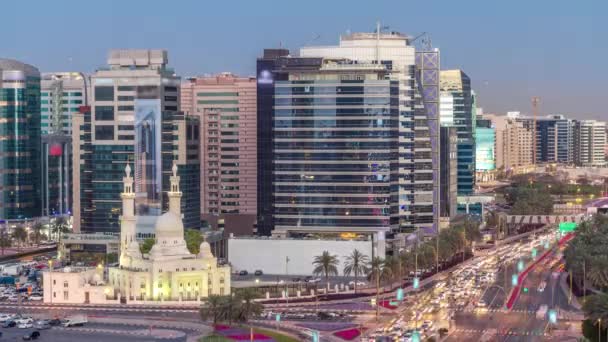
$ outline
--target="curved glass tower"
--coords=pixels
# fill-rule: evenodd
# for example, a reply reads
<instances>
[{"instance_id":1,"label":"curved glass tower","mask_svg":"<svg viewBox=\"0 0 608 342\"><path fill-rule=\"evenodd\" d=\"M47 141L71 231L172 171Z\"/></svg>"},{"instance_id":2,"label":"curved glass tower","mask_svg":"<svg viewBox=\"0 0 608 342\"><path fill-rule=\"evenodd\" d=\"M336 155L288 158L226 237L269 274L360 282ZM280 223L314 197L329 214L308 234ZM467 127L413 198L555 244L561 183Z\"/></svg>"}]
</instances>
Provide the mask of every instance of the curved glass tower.
<instances>
[{"instance_id":1,"label":"curved glass tower","mask_svg":"<svg viewBox=\"0 0 608 342\"><path fill-rule=\"evenodd\" d=\"M41 194L40 169L40 73L35 67L14 60L0 59L0 220L17 220L35 217L41 215L40 202Z\"/></svg>"}]
</instances>

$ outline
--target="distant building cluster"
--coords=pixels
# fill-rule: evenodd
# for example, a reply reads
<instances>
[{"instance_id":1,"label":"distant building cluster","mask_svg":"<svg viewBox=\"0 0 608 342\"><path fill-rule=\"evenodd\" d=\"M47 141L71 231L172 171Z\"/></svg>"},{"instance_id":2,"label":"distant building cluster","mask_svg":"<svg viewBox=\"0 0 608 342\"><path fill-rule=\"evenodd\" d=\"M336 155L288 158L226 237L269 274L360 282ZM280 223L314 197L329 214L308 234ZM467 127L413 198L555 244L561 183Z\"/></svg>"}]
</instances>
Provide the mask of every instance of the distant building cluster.
<instances>
[{"instance_id":1,"label":"distant building cluster","mask_svg":"<svg viewBox=\"0 0 608 342\"><path fill-rule=\"evenodd\" d=\"M120 250L123 180L125 167L133 169L134 237L139 240L149 237L159 238L157 222L171 206L171 180L178 179L183 198L179 210L184 228L207 232L215 256L227 258L227 236L268 236L276 239L326 240L367 242L376 256L404 249L412 235L427 236L436 234L446 221L467 210L479 184L493 180L501 174L524 172L538 164L555 163L589 167L606 167L606 122L572 119L559 115L532 117L513 112L502 115L483 113L470 78L463 70L441 70L440 50L429 46L417 47L408 35L380 31L343 35L335 46L305 46L296 53L285 49L264 49L256 64L256 76L240 76L230 73L182 78L169 65L169 56L166 50L110 50L106 64L90 74L74 71L41 74L35 67L14 60L0 59L0 147L5 167L0 179L0 217L4 222L71 216L76 237L64 243L68 255L105 253ZM198 290L188 295L192 298L203 296L206 289L203 276ZM116 238L116 246L110 248L106 237ZM104 243L85 243L98 237ZM250 247L252 241L232 244ZM306 244L293 248L306 251ZM148 291L142 297L156 297ZM144 258L134 263L148 264ZM124 272L115 271L118 280Z\"/></svg>"}]
</instances>

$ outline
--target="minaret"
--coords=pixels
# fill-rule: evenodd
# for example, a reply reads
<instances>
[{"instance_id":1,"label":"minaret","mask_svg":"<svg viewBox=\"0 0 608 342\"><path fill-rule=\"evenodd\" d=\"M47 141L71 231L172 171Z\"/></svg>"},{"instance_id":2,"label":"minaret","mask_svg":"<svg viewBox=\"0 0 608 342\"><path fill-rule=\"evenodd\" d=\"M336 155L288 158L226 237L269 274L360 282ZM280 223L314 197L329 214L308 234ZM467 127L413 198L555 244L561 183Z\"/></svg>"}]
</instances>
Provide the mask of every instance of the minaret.
<instances>
[{"instance_id":1,"label":"minaret","mask_svg":"<svg viewBox=\"0 0 608 342\"><path fill-rule=\"evenodd\" d=\"M135 235L136 225L136 221L134 203L135 195L133 187L133 178L131 175L131 167L127 164L125 171L126 176L123 179L123 191L121 194L122 203L121 228L120 238L121 237L120 245L121 249L120 264L123 265L123 260L128 255L127 251L131 243L136 241Z\"/></svg>"},{"instance_id":2,"label":"minaret","mask_svg":"<svg viewBox=\"0 0 608 342\"><path fill-rule=\"evenodd\" d=\"M177 174L177 165L174 163L172 168L173 174L170 178L170 191L168 192L169 204L169 211L181 217L181 199L182 193L179 187L180 178Z\"/></svg>"}]
</instances>

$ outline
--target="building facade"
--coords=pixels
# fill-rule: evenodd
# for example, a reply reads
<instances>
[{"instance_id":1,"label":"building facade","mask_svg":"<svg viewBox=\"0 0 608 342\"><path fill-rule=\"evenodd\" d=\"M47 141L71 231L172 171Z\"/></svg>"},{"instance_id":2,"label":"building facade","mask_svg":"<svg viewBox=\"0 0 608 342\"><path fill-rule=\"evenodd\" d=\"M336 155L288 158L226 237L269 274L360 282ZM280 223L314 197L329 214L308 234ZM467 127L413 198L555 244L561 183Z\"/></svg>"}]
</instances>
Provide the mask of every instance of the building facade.
<instances>
[{"instance_id":1,"label":"building facade","mask_svg":"<svg viewBox=\"0 0 608 342\"><path fill-rule=\"evenodd\" d=\"M17 220L30 219L41 215L41 171L40 96L40 73L35 67L11 59L0 59L0 148L2 152L2 172L0 176L0 220Z\"/></svg>"},{"instance_id":2,"label":"building facade","mask_svg":"<svg viewBox=\"0 0 608 342\"><path fill-rule=\"evenodd\" d=\"M185 227L190 228L200 228L200 166L198 158L199 125L197 119L188 117L179 111L180 78L168 66L167 52L163 50L112 50L109 55L108 66L97 70L91 77L90 107L85 109L73 119L74 173L74 203L74 230L90 233L97 232L119 232L120 182L122 171L127 163L134 163L137 212L141 217L157 217L167 205L166 193L172 164L176 161L180 164L180 173L185 191L184 196L190 205L183 209Z\"/></svg>"},{"instance_id":3,"label":"building facade","mask_svg":"<svg viewBox=\"0 0 608 342\"><path fill-rule=\"evenodd\" d=\"M581 121L576 121L574 129L574 158L577 166L600 167L607 165L605 153L606 143L606 124L607 123L595 120L579 120Z\"/></svg>"},{"instance_id":4,"label":"building facade","mask_svg":"<svg viewBox=\"0 0 608 342\"><path fill-rule=\"evenodd\" d=\"M243 234L252 234L257 212L257 164L256 151L257 147L256 96L256 79L249 77L239 77L226 72L215 76L192 78L181 84L181 108L187 114L200 117L201 129L200 138L202 171L200 175L201 191L201 208L202 218L214 228L224 228L228 233Z\"/></svg>"},{"instance_id":5,"label":"building facade","mask_svg":"<svg viewBox=\"0 0 608 342\"><path fill-rule=\"evenodd\" d=\"M454 218L457 213L457 182L458 178L457 159L457 155L458 151L457 146L458 137L456 128L451 126L442 126L440 129L440 139L441 143L440 148L441 167L440 172L440 215L442 219L447 220Z\"/></svg>"},{"instance_id":6,"label":"building facade","mask_svg":"<svg viewBox=\"0 0 608 342\"><path fill-rule=\"evenodd\" d=\"M432 232L438 226L439 180L438 78L439 50L418 52L409 42L409 38L401 34L375 32L342 36L338 46L307 47L300 49L300 58L288 57L286 50L266 50L264 56L258 60L258 183L260 190L258 228L274 230L275 234L326 232L354 232L375 234L374 238L382 241L387 232L392 236L425 228ZM268 145L273 152L259 151ZM271 202L268 206L261 202L265 198Z\"/></svg>"},{"instance_id":7,"label":"building facade","mask_svg":"<svg viewBox=\"0 0 608 342\"><path fill-rule=\"evenodd\" d=\"M71 142L72 126L72 118L74 114L79 112L80 107L87 105L87 83L86 76L77 72L63 72L61 73L47 73L42 75L41 88L41 95L42 171L41 175L42 185L42 216L71 215L73 202L72 193L72 146Z\"/></svg>"},{"instance_id":8,"label":"building facade","mask_svg":"<svg viewBox=\"0 0 608 342\"><path fill-rule=\"evenodd\" d=\"M457 128L458 142L458 195L469 195L474 192L475 180L475 163L476 159L475 136L475 112L474 97L471 88L471 82L469 77L461 70L442 70L440 74L440 117L441 125L446 126L452 126Z\"/></svg>"},{"instance_id":9,"label":"building facade","mask_svg":"<svg viewBox=\"0 0 608 342\"><path fill-rule=\"evenodd\" d=\"M570 120L561 115L550 115L536 121L536 150L537 148L536 159L536 163L556 163L573 164L574 142L574 120Z\"/></svg>"}]
</instances>

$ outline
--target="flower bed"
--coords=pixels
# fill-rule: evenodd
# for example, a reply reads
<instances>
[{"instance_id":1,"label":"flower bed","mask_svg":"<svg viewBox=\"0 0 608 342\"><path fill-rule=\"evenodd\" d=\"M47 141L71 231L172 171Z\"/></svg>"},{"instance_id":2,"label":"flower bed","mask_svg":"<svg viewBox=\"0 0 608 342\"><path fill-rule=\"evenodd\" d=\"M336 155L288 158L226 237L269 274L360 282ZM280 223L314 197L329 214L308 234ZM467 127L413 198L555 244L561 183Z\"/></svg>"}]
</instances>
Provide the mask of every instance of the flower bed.
<instances>
[{"instance_id":1,"label":"flower bed","mask_svg":"<svg viewBox=\"0 0 608 342\"><path fill-rule=\"evenodd\" d=\"M362 332L358 329L354 328L351 329L343 330L333 333L333 335L344 340L351 341L360 336Z\"/></svg>"}]
</instances>

